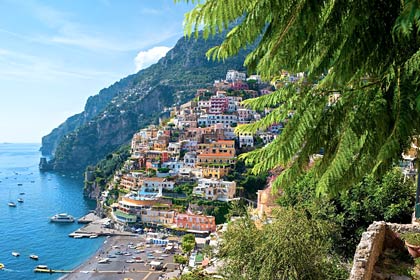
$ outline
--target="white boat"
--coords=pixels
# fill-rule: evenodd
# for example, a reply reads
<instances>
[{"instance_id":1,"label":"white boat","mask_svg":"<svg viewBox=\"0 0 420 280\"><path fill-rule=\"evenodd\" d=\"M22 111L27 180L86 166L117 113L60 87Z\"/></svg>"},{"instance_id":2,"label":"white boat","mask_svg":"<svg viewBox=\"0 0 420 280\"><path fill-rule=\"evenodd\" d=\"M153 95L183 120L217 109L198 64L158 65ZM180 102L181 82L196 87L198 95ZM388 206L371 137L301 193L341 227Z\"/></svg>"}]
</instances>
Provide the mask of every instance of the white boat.
<instances>
[{"instance_id":1,"label":"white boat","mask_svg":"<svg viewBox=\"0 0 420 280\"><path fill-rule=\"evenodd\" d=\"M91 239L97 238L99 236L95 234L91 235L88 237Z\"/></svg>"},{"instance_id":2,"label":"white boat","mask_svg":"<svg viewBox=\"0 0 420 280\"><path fill-rule=\"evenodd\" d=\"M108 258L105 258L98 260L98 263L101 264L105 264L110 262L110 259Z\"/></svg>"},{"instance_id":3,"label":"white boat","mask_svg":"<svg viewBox=\"0 0 420 280\"><path fill-rule=\"evenodd\" d=\"M12 201L11 200L11 192L9 189L9 199L8 206L11 207L16 207L16 203Z\"/></svg>"},{"instance_id":4,"label":"white boat","mask_svg":"<svg viewBox=\"0 0 420 280\"><path fill-rule=\"evenodd\" d=\"M19 198L17 200L19 203L23 203L24 202L23 198Z\"/></svg>"},{"instance_id":5,"label":"white boat","mask_svg":"<svg viewBox=\"0 0 420 280\"><path fill-rule=\"evenodd\" d=\"M80 239L84 237L84 236L79 234L75 234L73 237L73 238L78 239Z\"/></svg>"},{"instance_id":6,"label":"white boat","mask_svg":"<svg viewBox=\"0 0 420 280\"><path fill-rule=\"evenodd\" d=\"M29 259L30 258L34 260L38 260L40 258L36 255L33 254L29 255Z\"/></svg>"},{"instance_id":7,"label":"white boat","mask_svg":"<svg viewBox=\"0 0 420 280\"><path fill-rule=\"evenodd\" d=\"M51 222L66 223L73 223L75 221L74 217L66 213L59 213L61 214L57 214L51 217L50 220Z\"/></svg>"},{"instance_id":8,"label":"white boat","mask_svg":"<svg viewBox=\"0 0 420 280\"><path fill-rule=\"evenodd\" d=\"M20 253L15 251L14 252L13 250L12 255L16 257L20 256Z\"/></svg>"}]
</instances>

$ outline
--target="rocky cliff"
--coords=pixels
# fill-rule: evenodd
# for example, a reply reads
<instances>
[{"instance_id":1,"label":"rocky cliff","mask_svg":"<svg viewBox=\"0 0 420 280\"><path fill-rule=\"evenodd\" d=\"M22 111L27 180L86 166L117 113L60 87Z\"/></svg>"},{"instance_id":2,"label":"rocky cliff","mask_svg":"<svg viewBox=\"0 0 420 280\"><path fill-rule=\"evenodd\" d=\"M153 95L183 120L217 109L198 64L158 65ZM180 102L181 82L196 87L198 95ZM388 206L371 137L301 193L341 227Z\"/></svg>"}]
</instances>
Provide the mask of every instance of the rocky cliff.
<instances>
[{"instance_id":1,"label":"rocky cliff","mask_svg":"<svg viewBox=\"0 0 420 280\"><path fill-rule=\"evenodd\" d=\"M174 47L158 63L125 78L105 89L101 90L99 94L89 98L82 113L72 116L42 139L42 146L41 151L45 154L53 154L52 167L56 170L83 170L87 165L94 164L109 153L130 140L133 134L141 128L156 121L166 107L181 103L193 97L197 88L209 86L216 79L220 79L224 77L228 69L244 70L243 63L245 56L245 51L235 57L222 62L209 61L205 56L205 52L222 41L222 35L205 40L181 38Z\"/></svg>"}]
</instances>

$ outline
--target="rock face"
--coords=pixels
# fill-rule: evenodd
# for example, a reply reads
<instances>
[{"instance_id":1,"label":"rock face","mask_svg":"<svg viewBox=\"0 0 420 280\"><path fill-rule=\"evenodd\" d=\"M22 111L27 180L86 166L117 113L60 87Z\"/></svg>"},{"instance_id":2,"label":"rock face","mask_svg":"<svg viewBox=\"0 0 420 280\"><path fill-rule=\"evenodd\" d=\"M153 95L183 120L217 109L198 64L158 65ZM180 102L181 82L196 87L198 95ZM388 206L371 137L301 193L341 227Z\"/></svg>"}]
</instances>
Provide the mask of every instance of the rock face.
<instances>
[{"instance_id":1,"label":"rock face","mask_svg":"<svg viewBox=\"0 0 420 280\"><path fill-rule=\"evenodd\" d=\"M130 140L133 134L141 128L151 123L157 122L160 115L164 112L164 108L178 104L192 98L197 88L209 86L214 80L223 78L229 68L244 71L243 64L246 53L242 52L235 57L222 62L209 61L205 56L205 52L222 41L223 35L206 40L181 38L174 47L158 63L125 78L105 89L101 90L99 94L89 98L82 113L72 116L48 135L43 137L41 150L43 154L53 155L53 159L50 163L54 170L71 171L83 171L87 165L94 164L109 153Z\"/></svg>"}]
</instances>

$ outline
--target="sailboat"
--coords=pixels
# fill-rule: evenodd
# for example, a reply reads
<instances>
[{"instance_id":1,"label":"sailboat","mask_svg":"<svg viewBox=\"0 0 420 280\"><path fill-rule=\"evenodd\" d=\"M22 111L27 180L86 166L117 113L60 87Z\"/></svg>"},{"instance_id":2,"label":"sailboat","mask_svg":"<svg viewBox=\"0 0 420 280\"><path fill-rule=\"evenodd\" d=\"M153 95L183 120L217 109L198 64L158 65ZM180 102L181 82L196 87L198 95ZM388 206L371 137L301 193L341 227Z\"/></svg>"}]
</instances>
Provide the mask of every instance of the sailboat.
<instances>
[{"instance_id":1,"label":"sailboat","mask_svg":"<svg viewBox=\"0 0 420 280\"><path fill-rule=\"evenodd\" d=\"M11 207L16 207L16 203L12 201L11 200L11 193L9 190L9 199L8 206Z\"/></svg>"}]
</instances>

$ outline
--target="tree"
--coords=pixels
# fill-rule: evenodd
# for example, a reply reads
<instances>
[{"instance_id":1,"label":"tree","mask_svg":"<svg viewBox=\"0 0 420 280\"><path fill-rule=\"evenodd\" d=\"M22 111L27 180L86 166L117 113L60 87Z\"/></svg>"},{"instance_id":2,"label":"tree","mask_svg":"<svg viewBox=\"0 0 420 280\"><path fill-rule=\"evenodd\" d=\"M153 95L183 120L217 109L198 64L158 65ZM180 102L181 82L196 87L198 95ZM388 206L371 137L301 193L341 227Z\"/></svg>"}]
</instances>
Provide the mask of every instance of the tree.
<instances>
[{"instance_id":1,"label":"tree","mask_svg":"<svg viewBox=\"0 0 420 280\"><path fill-rule=\"evenodd\" d=\"M192 234L187 234L183 236L181 242L182 250L184 253L189 255L194 248L195 246L195 236Z\"/></svg>"},{"instance_id":2,"label":"tree","mask_svg":"<svg viewBox=\"0 0 420 280\"><path fill-rule=\"evenodd\" d=\"M331 248L330 238L331 228L330 224L321 220L309 218L303 210L280 208L274 212L274 218L271 223L267 221L259 227L255 223L249 216L243 218L229 224L227 231L223 233L221 243L219 247L219 256L224 264L221 274L228 279L246 279L250 280L267 279L346 279L346 271L339 263L334 255L330 254Z\"/></svg>"},{"instance_id":3,"label":"tree","mask_svg":"<svg viewBox=\"0 0 420 280\"><path fill-rule=\"evenodd\" d=\"M181 276L185 267L188 263L188 257L181 255L174 255L174 262L179 264L180 274Z\"/></svg>"},{"instance_id":4,"label":"tree","mask_svg":"<svg viewBox=\"0 0 420 280\"><path fill-rule=\"evenodd\" d=\"M237 131L254 132L287 119L292 111L293 117L288 120L281 135L268 145L244 155L247 163L254 163L253 172L258 173L280 166L287 168L274 182L274 189L285 183L292 183L306 170L312 155L323 151L323 156L314 167L317 184L317 192L334 194L360 180L368 173L382 175L408 145L412 137L419 134L418 125L420 118L420 5L418 0L377 0L341 1L327 0L319 2L300 0L277 1L273 0L208 0L204 2L184 0L188 2L197 3L197 7L186 15L186 33L198 35L202 27L204 38L229 28L232 23L236 24L227 34L224 41L207 52L208 58L223 59L237 54L240 49L255 46L244 62L250 72L258 72L263 79L276 81L282 79L283 69L293 73L304 72L306 76L296 83L286 83L271 94L244 101L245 105L258 111L266 107L274 108L271 113L255 123L242 126Z\"/></svg>"}]
</instances>

